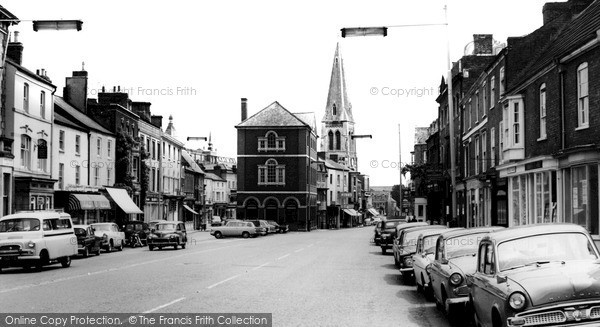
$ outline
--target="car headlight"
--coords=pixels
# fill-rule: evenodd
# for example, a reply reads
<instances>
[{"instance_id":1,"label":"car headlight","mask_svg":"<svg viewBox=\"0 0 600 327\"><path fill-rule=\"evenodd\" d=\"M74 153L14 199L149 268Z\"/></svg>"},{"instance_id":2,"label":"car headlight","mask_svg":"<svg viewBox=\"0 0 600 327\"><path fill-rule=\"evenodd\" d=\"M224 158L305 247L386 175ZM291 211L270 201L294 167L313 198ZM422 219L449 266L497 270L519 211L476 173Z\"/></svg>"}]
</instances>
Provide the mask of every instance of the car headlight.
<instances>
[{"instance_id":1,"label":"car headlight","mask_svg":"<svg viewBox=\"0 0 600 327\"><path fill-rule=\"evenodd\" d=\"M104 240L108 240L108 238L107 234L103 234L103 238Z\"/></svg>"},{"instance_id":2,"label":"car headlight","mask_svg":"<svg viewBox=\"0 0 600 327\"><path fill-rule=\"evenodd\" d=\"M31 248L35 248L35 243L33 241L29 241L27 244L28 247Z\"/></svg>"},{"instance_id":3,"label":"car headlight","mask_svg":"<svg viewBox=\"0 0 600 327\"><path fill-rule=\"evenodd\" d=\"M456 286L460 285L463 281L463 278L461 274L459 273L453 273L450 277L450 283L455 286Z\"/></svg>"},{"instance_id":4,"label":"car headlight","mask_svg":"<svg viewBox=\"0 0 600 327\"><path fill-rule=\"evenodd\" d=\"M508 299L509 305L513 310L520 311L520 310L525 309L524 308L526 304L526 299L524 295L522 293L518 292L513 292Z\"/></svg>"},{"instance_id":5,"label":"car headlight","mask_svg":"<svg viewBox=\"0 0 600 327\"><path fill-rule=\"evenodd\" d=\"M412 258L408 257L404 259L404 262L405 266L409 266L409 267L413 265L413 261Z\"/></svg>"}]
</instances>

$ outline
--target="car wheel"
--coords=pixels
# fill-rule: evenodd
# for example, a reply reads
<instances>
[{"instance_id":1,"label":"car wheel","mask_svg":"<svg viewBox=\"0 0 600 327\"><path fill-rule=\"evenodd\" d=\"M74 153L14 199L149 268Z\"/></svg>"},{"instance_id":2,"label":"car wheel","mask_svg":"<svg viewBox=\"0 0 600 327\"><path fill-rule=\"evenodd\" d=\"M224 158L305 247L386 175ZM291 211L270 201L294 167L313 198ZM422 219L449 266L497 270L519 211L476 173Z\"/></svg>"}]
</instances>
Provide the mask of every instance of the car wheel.
<instances>
[{"instance_id":1,"label":"car wheel","mask_svg":"<svg viewBox=\"0 0 600 327\"><path fill-rule=\"evenodd\" d=\"M175 251L176 250L178 249L178 244L176 244L173 246Z\"/></svg>"},{"instance_id":2,"label":"car wheel","mask_svg":"<svg viewBox=\"0 0 600 327\"><path fill-rule=\"evenodd\" d=\"M185 242L181 244L182 249L186 249L186 243Z\"/></svg>"},{"instance_id":3,"label":"car wheel","mask_svg":"<svg viewBox=\"0 0 600 327\"><path fill-rule=\"evenodd\" d=\"M153 251L154 250L154 246L150 245L149 246L149 251Z\"/></svg>"},{"instance_id":4,"label":"car wheel","mask_svg":"<svg viewBox=\"0 0 600 327\"><path fill-rule=\"evenodd\" d=\"M115 248L114 247L114 243L112 239L110 239L109 244L107 251L108 252L113 252Z\"/></svg>"},{"instance_id":5,"label":"car wheel","mask_svg":"<svg viewBox=\"0 0 600 327\"><path fill-rule=\"evenodd\" d=\"M71 257L69 256L65 257L62 258L58 260L61 264L63 268L67 268L70 267L71 263Z\"/></svg>"},{"instance_id":6,"label":"car wheel","mask_svg":"<svg viewBox=\"0 0 600 327\"><path fill-rule=\"evenodd\" d=\"M121 240L121 244L120 245L117 249L118 251L122 251L124 247L125 243L124 245L124 240Z\"/></svg>"},{"instance_id":7,"label":"car wheel","mask_svg":"<svg viewBox=\"0 0 600 327\"><path fill-rule=\"evenodd\" d=\"M95 253L98 257L101 253L101 246L98 246L98 248L96 252Z\"/></svg>"},{"instance_id":8,"label":"car wheel","mask_svg":"<svg viewBox=\"0 0 600 327\"><path fill-rule=\"evenodd\" d=\"M158 246L158 250L162 250L162 246Z\"/></svg>"},{"instance_id":9,"label":"car wheel","mask_svg":"<svg viewBox=\"0 0 600 327\"><path fill-rule=\"evenodd\" d=\"M243 238L247 238L251 235L247 232L243 232L242 235Z\"/></svg>"},{"instance_id":10,"label":"car wheel","mask_svg":"<svg viewBox=\"0 0 600 327\"><path fill-rule=\"evenodd\" d=\"M49 262L49 258L48 254L46 250L43 250L40 255L40 258L36 263L35 267L37 271L42 271L44 265L47 265Z\"/></svg>"},{"instance_id":11,"label":"car wheel","mask_svg":"<svg viewBox=\"0 0 600 327\"><path fill-rule=\"evenodd\" d=\"M216 233L215 231L215 235L214 233L215 238L219 239L222 238L222 233L217 231Z\"/></svg>"},{"instance_id":12,"label":"car wheel","mask_svg":"<svg viewBox=\"0 0 600 327\"><path fill-rule=\"evenodd\" d=\"M86 258L89 256L89 250L87 246L85 246L84 249L83 257Z\"/></svg>"}]
</instances>

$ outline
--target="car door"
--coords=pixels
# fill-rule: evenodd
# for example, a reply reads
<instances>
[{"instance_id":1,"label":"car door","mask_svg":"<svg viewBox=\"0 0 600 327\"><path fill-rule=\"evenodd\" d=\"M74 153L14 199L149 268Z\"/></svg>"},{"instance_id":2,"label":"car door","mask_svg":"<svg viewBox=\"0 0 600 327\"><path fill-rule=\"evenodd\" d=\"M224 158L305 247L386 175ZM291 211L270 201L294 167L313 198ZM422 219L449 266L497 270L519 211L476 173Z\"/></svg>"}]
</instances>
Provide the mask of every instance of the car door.
<instances>
[{"instance_id":1,"label":"car door","mask_svg":"<svg viewBox=\"0 0 600 327\"><path fill-rule=\"evenodd\" d=\"M187 232L184 223L179 223L179 224L181 227L182 242L185 243L187 242Z\"/></svg>"},{"instance_id":2,"label":"car door","mask_svg":"<svg viewBox=\"0 0 600 327\"><path fill-rule=\"evenodd\" d=\"M432 263L430 273L430 281L433 291L435 298L441 301L442 273L443 266L441 262L444 257L443 253L444 251L444 239L441 235L436 242L436 247L434 260Z\"/></svg>"},{"instance_id":3,"label":"car door","mask_svg":"<svg viewBox=\"0 0 600 327\"><path fill-rule=\"evenodd\" d=\"M480 322L485 325L491 325L492 321L491 313L496 291L497 290L492 282L495 271L494 248L492 243L488 242L482 242L479 248L477 264L478 264L476 273L473 276L473 286L471 290L473 298L473 303L475 311Z\"/></svg>"},{"instance_id":4,"label":"car door","mask_svg":"<svg viewBox=\"0 0 600 327\"><path fill-rule=\"evenodd\" d=\"M231 222L227 222L226 225L221 228L222 232L222 234L226 236L230 236L235 235L236 231L237 228L238 230L239 223L234 221L229 221Z\"/></svg>"},{"instance_id":5,"label":"car door","mask_svg":"<svg viewBox=\"0 0 600 327\"><path fill-rule=\"evenodd\" d=\"M423 235L420 235L417 240L416 252L415 253L412 258L413 260L413 268L414 272L415 280L417 284L422 284L421 277L424 268L423 265L423 261L424 259L422 255L423 254L422 249L423 251Z\"/></svg>"}]
</instances>

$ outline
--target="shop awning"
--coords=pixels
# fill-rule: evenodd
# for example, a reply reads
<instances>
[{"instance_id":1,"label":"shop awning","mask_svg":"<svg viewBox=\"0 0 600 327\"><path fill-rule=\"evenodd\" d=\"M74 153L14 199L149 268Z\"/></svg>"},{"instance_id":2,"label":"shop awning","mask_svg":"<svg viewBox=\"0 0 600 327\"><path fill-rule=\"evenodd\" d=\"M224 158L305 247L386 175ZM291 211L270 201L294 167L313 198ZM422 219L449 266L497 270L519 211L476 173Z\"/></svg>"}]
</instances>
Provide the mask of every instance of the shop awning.
<instances>
[{"instance_id":1,"label":"shop awning","mask_svg":"<svg viewBox=\"0 0 600 327\"><path fill-rule=\"evenodd\" d=\"M359 214L353 209L343 209L344 212L351 216L360 216L360 214Z\"/></svg>"},{"instance_id":2,"label":"shop awning","mask_svg":"<svg viewBox=\"0 0 600 327\"><path fill-rule=\"evenodd\" d=\"M97 194L69 194L69 210L94 210L111 209L110 202L105 196Z\"/></svg>"},{"instance_id":3,"label":"shop awning","mask_svg":"<svg viewBox=\"0 0 600 327\"><path fill-rule=\"evenodd\" d=\"M130 214L142 214L143 212L137 206L129 196L125 189L109 188L107 187L106 189L108 193L113 200L125 213Z\"/></svg>"},{"instance_id":4,"label":"shop awning","mask_svg":"<svg viewBox=\"0 0 600 327\"><path fill-rule=\"evenodd\" d=\"M198 213L185 204L183 204L183 207L190 212L194 214L198 215Z\"/></svg>"},{"instance_id":5,"label":"shop awning","mask_svg":"<svg viewBox=\"0 0 600 327\"><path fill-rule=\"evenodd\" d=\"M379 212L373 208L369 208L368 211L369 212L373 215L375 216L379 215Z\"/></svg>"}]
</instances>

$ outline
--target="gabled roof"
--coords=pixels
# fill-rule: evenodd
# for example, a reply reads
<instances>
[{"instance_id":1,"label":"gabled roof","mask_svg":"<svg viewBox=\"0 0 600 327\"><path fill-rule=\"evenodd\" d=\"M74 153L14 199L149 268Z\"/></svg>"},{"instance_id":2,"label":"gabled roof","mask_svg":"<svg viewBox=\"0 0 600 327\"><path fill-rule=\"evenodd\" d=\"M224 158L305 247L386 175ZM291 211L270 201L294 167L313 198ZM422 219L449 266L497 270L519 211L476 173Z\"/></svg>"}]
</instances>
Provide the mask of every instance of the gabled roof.
<instances>
[{"instance_id":1,"label":"gabled roof","mask_svg":"<svg viewBox=\"0 0 600 327\"><path fill-rule=\"evenodd\" d=\"M182 150L181 153L182 157L187 163L193 171L201 174L205 174L205 173L196 163L193 159L187 152L186 150Z\"/></svg>"},{"instance_id":2,"label":"gabled roof","mask_svg":"<svg viewBox=\"0 0 600 327\"><path fill-rule=\"evenodd\" d=\"M96 132L99 132L108 135L114 136L114 134L103 127L98 123L88 116L78 110L66 102L63 98L58 96L54 96L55 114L59 113L66 118L74 121L78 123L79 125L84 126Z\"/></svg>"},{"instance_id":3,"label":"gabled roof","mask_svg":"<svg viewBox=\"0 0 600 327\"><path fill-rule=\"evenodd\" d=\"M597 0L592 3L567 25L546 48L542 50L537 58L531 61L529 65L523 69L521 74L517 76L515 86L518 87L518 84L524 82L552 63L554 60L559 59L597 37L596 31L600 30L600 0Z\"/></svg>"},{"instance_id":4,"label":"gabled roof","mask_svg":"<svg viewBox=\"0 0 600 327\"><path fill-rule=\"evenodd\" d=\"M12 23L17 23L19 22L17 17L9 11L2 6L0 4L0 18L5 19L17 20L18 21Z\"/></svg>"},{"instance_id":5,"label":"gabled roof","mask_svg":"<svg viewBox=\"0 0 600 327\"><path fill-rule=\"evenodd\" d=\"M276 101L271 104L257 113L237 125L236 128L243 127L274 127L278 126L287 127L299 127L310 126L282 106Z\"/></svg>"},{"instance_id":6,"label":"gabled roof","mask_svg":"<svg viewBox=\"0 0 600 327\"><path fill-rule=\"evenodd\" d=\"M18 70L24 73L29 76L29 77L34 79L55 89L57 88L52 82L38 75L34 72L17 63L11 59L7 57L5 60L5 62L10 64L16 68Z\"/></svg>"}]
</instances>

